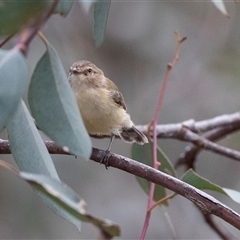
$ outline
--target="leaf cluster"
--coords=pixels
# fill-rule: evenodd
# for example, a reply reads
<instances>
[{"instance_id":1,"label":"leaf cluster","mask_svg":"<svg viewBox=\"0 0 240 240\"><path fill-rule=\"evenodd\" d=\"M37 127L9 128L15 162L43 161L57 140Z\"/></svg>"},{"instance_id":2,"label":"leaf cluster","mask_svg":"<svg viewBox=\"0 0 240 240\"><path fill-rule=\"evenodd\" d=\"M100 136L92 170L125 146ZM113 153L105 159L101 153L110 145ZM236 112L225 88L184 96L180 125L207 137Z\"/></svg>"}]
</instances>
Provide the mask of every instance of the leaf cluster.
<instances>
[{"instance_id":1,"label":"leaf cluster","mask_svg":"<svg viewBox=\"0 0 240 240\"><path fill-rule=\"evenodd\" d=\"M9 50L0 50L0 109L1 113L0 118L0 131L7 130L11 151L20 171L17 175L28 182L29 182L35 191L44 202L57 214L74 224L80 231L81 221L89 222L98 227L102 234L108 236L117 236L120 234L118 226L108 221L100 219L87 213L86 214L84 202L72 189L61 182L51 157L39 132L39 129L58 144L67 153L87 159L89 158L92 150L91 140L84 126L77 104L61 62L55 50L41 34L39 34L46 46L46 50L38 62L30 80L26 61L27 53L31 41L35 36L42 25L44 25L50 16L57 13L66 16L72 8L74 1L53 1L35 0L33 1L2 1L0 5L0 36L19 34L19 38L18 42L14 48ZM100 44L103 39L104 26L100 31L95 25L95 36L96 42ZM97 12L102 11L101 3L96 3L95 17L99 19ZM28 98L29 110L22 98L27 92ZM106 24L106 10L104 16L104 24Z\"/></svg>"}]
</instances>

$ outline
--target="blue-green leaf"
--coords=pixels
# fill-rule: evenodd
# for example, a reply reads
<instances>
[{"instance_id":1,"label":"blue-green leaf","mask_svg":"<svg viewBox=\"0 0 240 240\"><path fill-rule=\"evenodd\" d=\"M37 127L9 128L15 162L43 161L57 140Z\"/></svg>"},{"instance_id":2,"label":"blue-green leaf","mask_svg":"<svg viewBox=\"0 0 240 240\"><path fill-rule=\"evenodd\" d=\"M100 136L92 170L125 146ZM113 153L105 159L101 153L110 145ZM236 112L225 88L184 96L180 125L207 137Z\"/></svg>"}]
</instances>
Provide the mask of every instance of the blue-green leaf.
<instances>
[{"instance_id":1,"label":"blue-green leaf","mask_svg":"<svg viewBox=\"0 0 240 240\"><path fill-rule=\"evenodd\" d=\"M13 114L17 107L19 103L21 98L26 91L29 82L27 65L24 57L20 51L15 48L9 51L0 50L0 109L0 131L6 126L9 119Z\"/></svg>"},{"instance_id":2,"label":"blue-green leaf","mask_svg":"<svg viewBox=\"0 0 240 240\"><path fill-rule=\"evenodd\" d=\"M20 170L30 173L42 174L52 178L59 182L60 181L52 160L40 135L23 101L22 101L7 126L8 135L12 154ZM42 192L35 189L42 199L55 213L76 225L80 229L80 222L59 206L53 201L45 196Z\"/></svg>"},{"instance_id":3,"label":"blue-green leaf","mask_svg":"<svg viewBox=\"0 0 240 240\"><path fill-rule=\"evenodd\" d=\"M225 7L224 1L222 0L211 0L212 2L219 11L226 16L229 17L229 13L228 15L226 8Z\"/></svg>"},{"instance_id":4,"label":"blue-green leaf","mask_svg":"<svg viewBox=\"0 0 240 240\"><path fill-rule=\"evenodd\" d=\"M12 34L16 32L25 24L32 18L40 12L47 8L49 5L49 1L47 0L39 0L23 1L19 1L1 0L0 3L0 35L5 35Z\"/></svg>"},{"instance_id":5,"label":"blue-green leaf","mask_svg":"<svg viewBox=\"0 0 240 240\"><path fill-rule=\"evenodd\" d=\"M225 194L221 187L213 183L207 179L199 175L191 169L190 169L182 176L181 180L201 190L212 190L220 193Z\"/></svg>"},{"instance_id":6,"label":"blue-green leaf","mask_svg":"<svg viewBox=\"0 0 240 240\"><path fill-rule=\"evenodd\" d=\"M226 188L222 188L224 191L231 199L240 204L240 192L235 190Z\"/></svg>"},{"instance_id":7,"label":"blue-green leaf","mask_svg":"<svg viewBox=\"0 0 240 240\"><path fill-rule=\"evenodd\" d=\"M240 203L240 192L238 192L238 191L226 188L224 188L216 184L201 176L195 172L191 169L187 171L181 179L183 181L201 190L211 190L228 196L233 200L238 203Z\"/></svg>"},{"instance_id":8,"label":"blue-green leaf","mask_svg":"<svg viewBox=\"0 0 240 240\"><path fill-rule=\"evenodd\" d=\"M94 38L96 46L100 46L102 44L107 23L108 15L110 7L111 0L97 0L94 4Z\"/></svg>"},{"instance_id":9,"label":"blue-green leaf","mask_svg":"<svg viewBox=\"0 0 240 240\"><path fill-rule=\"evenodd\" d=\"M32 118L29 113L23 101L21 103L12 118L9 122L7 127L8 135L10 143L11 151L18 166L20 170L32 173L43 174L51 177L57 179L59 179L55 168L51 158L43 141L34 123Z\"/></svg>"},{"instance_id":10,"label":"blue-green leaf","mask_svg":"<svg viewBox=\"0 0 240 240\"><path fill-rule=\"evenodd\" d=\"M149 144L145 144L142 146L137 144L133 144L132 151L132 157L133 159L145 164L149 166L152 166L153 159L152 154L152 144L148 143ZM159 170L164 172L173 176L176 176L175 171L170 161L160 148L158 146L157 152L158 156L158 160L161 164L159 168ZM165 197L166 195L166 189L160 185L156 185L155 188L154 196L154 200L157 201ZM140 185L146 194L149 194L150 186L150 182L142 178L136 177L137 180ZM166 201L165 204L167 204Z\"/></svg>"},{"instance_id":11,"label":"blue-green leaf","mask_svg":"<svg viewBox=\"0 0 240 240\"><path fill-rule=\"evenodd\" d=\"M89 1L83 0L78 0L79 3L83 9L87 12L89 12L89 11L94 3L95 2L97 1L95 0L87 0Z\"/></svg>"},{"instance_id":12,"label":"blue-green leaf","mask_svg":"<svg viewBox=\"0 0 240 240\"><path fill-rule=\"evenodd\" d=\"M87 213L85 209L85 203L71 188L66 185L46 176L26 173L23 172L19 174L23 179L29 182L32 186L40 191L49 199L55 202L58 206L62 208L77 219L86 222L90 223L97 227L101 232L110 237L120 236L120 230L119 226L115 224L108 220L101 219Z\"/></svg>"},{"instance_id":13,"label":"blue-green leaf","mask_svg":"<svg viewBox=\"0 0 240 240\"><path fill-rule=\"evenodd\" d=\"M36 121L39 128L44 132L60 146L65 147L64 149L77 156L81 156L87 158L89 158L92 149L90 137L89 136L82 121L75 97L69 83L59 58L54 49L48 44L47 50L38 63L33 74L30 85L28 95L29 104L32 114Z\"/></svg>"},{"instance_id":14,"label":"blue-green leaf","mask_svg":"<svg viewBox=\"0 0 240 240\"><path fill-rule=\"evenodd\" d=\"M54 12L57 13L58 13L64 17L66 17L70 11L73 5L74 1L75 0L60 0L57 5L57 7L56 7Z\"/></svg>"}]
</instances>

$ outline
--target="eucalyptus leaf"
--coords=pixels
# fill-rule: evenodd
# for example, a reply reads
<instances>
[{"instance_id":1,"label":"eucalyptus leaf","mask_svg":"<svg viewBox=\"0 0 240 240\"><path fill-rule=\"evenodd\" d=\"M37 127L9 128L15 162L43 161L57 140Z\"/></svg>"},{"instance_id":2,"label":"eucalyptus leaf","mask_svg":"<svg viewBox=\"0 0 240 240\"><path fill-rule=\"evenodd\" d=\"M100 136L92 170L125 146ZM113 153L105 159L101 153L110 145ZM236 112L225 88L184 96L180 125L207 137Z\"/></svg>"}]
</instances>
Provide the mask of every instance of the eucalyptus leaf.
<instances>
[{"instance_id":1,"label":"eucalyptus leaf","mask_svg":"<svg viewBox=\"0 0 240 240\"><path fill-rule=\"evenodd\" d=\"M77 105L76 100L65 73L59 58L57 54L51 45L47 45L47 50L38 63L32 76L28 94L29 106L39 128L65 150L77 156L81 156L87 158L90 156L92 148L90 138L85 128Z\"/></svg>"},{"instance_id":2,"label":"eucalyptus leaf","mask_svg":"<svg viewBox=\"0 0 240 240\"><path fill-rule=\"evenodd\" d=\"M39 0L23 1L19 1L1 0L0 3L0 35L5 35L12 34L16 32L25 24L32 18L41 12L49 6L49 0Z\"/></svg>"},{"instance_id":3,"label":"eucalyptus leaf","mask_svg":"<svg viewBox=\"0 0 240 240\"><path fill-rule=\"evenodd\" d=\"M41 137L25 104L22 100L21 103L18 107L12 118L7 125L7 129L11 150L14 158L20 170L32 173L43 174L59 180L59 178L51 158L45 145Z\"/></svg>"},{"instance_id":4,"label":"eucalyptus leaf","mask_svg":"<svg viewBox=\"0 0 240 240\"><path fill-rule=\"evenodd\" d=\"M195 172L191 169L185 173L181 179L183 181L201 190L211 190L228 196L233 200L238 203L240 203L240 192L238 191L222 187L218 185L213 183L209 180L201 176Z\"/></svg>"},{"instance_id":5,"label":"eucalyptus leaf","mask_svg":"<svg viewBox=\"0 0 240 240\"><path fill-rule=\"evenodd\" d=\"M9 122L7 126L7 130L11 149L13 156L20 170L33 174L42 174L46 176L50 177L56 181L60 182L58 175L54 166L53 162L41 137L23 101L21 101L17 110L14 114L12 118ZM55 202L45 196L42 192L35 188L35 189L38 194L42 199L55 213L76 225L77 228L80 229L80 221L73 217L67 212L62 208L58 206Z\"/></svg>"},{"instance_id":6,"label":"eucalyptus leaf","mask_svg":"<svg viewBox=\"0 0 240 240\"><path fill-rule=\"evenodd\" d=\"M94 38L96 46L100 46L102 44L107 23L108 15L110 7L111 0L97 0L94 4L94 15L93 13L94 19Z\"/></svg>"},{"instance_id":7,"label":"eucalyptus leaf","mask_svg":"<svg viewBox=\"0 0 240 240\"><path fill-rule=\"evenodd\" d=\"M64 17L66 17L72 8L74 1L75 0L59 0L59 1L56 7L54 12L57 13L58 13Z\"/></svg>"},{"instance_id":8,"label":"eucalyptus leaf","mask_svg":"<svg viewBox=\"0 0 240 240\"><path fill-rule=\"evenodd\" d=\"M60 207L67 211L70 214L81 221L87 222L92 224L98 228L102 232L106 235L110 237L120 236L120 230L119 226L115 224L108 220L101 219L87 213L85 209L85 204L84 200L79 197L71 188L66 185L46 176L21 172L20 175L23 179L27 181L35 188L42 192L45 196L53 201Z\"/></svg>"},{"instance_id":9,"label":"eucalyptus leaf","mask_svg":"<svg viewBox=\"0 0 240 240\"><path fill-rule=\"evenodd\" d=\"M21 98L25 93L29 83L28 72L26 61L23 55L18 49L15 48L9 51L4 50L0 50L0 109L0 131L6 126L8 121L14 112L17 108Z\"/></svg>"},{"instance_id":10,"label":"eucalyptus leaf","mask_svg":"<svg viewBox=\"0 0 240 240\"><path fill-rule=\"evenodd\" d=\"M145 164L149 166L152 166L153 159L152 152L152 145L153 144L149 143L148 144L144 144L143 146L137 144L133 144L132 151L132 157L133 159ZM176 176L175 171L170 161L160 148L158 146L157 153L158 160L161 164L159 170L164 172L173 176ZM156 185L155 188L154 196L154 200L157 201L165 197L166 195L166 189L160 185ZM136 177L137 180L140 185L146 194L149 194L150 186L150 182L142 178ZM165 205L167 205L167 202L164 202Z\"/></svg>"},{"instance_id":11,"label":"eucalyptus leaf","mask_svg":"<svg viewBox=\"0 0 240 240\"><path fill-rule=\"evenodd\" d=\"M89 1L83 0L78 0L79 3L83 9L87 12L89 12L95 1L96 3L96 0L87 0Z\"/></svg>"},{"instance_id":12,"label":"eucalyptus leaf","mask_svg":"<svg viewBox=\"0 0 240 240\"><path fill-rule=\"evenodd\" d=\"M207 179L201 176L195 172L191 169L190 169L182 176L181 180L201 190L212 190L220 193L225 194L225 193L221 187L213 183Z\"/></svg>"},{"instance_id":13,"label":"eucalyptus leaf","mask_svg":"<svg viewBox=\"0 0 240 240\"><path fill-rule=\"evenodd\" d=\"M223 0L211 0L212 2L219 11L226 16L229 17L229 14L228 14Z\"/></svg>"},{"instance_id":14,"label":"eucalyptus leaf","mask_svg":"<svg viewBox=\"0 0 240 240\"><path fill-rule=\"evenodd\" d=\"M224 191L231 199L240 204L240 192L232 189L226 188L222 188Z\"/></svg>"}]
</instances>

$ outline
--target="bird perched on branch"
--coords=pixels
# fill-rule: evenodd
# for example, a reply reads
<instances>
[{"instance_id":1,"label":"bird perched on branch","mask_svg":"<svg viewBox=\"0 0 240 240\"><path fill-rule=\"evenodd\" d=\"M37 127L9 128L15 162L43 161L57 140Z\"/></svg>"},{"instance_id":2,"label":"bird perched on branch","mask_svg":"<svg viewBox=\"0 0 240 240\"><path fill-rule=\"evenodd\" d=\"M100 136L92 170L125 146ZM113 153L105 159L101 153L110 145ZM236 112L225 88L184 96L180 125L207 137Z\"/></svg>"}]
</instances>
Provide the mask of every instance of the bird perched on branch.
<instances>
[{"instance_id":1,"label":"bird perched on branch","mask_svg":"<svg viewBox=\"0 0 240 240\"><path fill-rule=\"evenodd\" d=\"M111 136L110 143L105 156L101 162L104 163L107 169L108 163L108 157L115 135L117 135L126 142L130 143L135 142L141 145L147 143L148 141L147 137L135 127L127 111L127 108L123 96L114 83L110 79L106 78L102 70L92 63L86 60L82 60L74 63L70 68L68 78L71 86L74 92L81 115L88 133L92 135L107 135Z\"/></svg>"}]
</instances>

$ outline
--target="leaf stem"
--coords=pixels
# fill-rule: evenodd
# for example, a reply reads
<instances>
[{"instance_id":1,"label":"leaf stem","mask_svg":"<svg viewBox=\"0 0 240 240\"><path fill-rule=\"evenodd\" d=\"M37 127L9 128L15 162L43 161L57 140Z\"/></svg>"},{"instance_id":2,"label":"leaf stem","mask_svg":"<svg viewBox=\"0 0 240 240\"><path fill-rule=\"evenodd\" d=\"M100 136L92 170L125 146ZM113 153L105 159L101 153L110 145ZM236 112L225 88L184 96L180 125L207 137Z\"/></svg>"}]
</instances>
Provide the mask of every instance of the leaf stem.
<instances>
[{"instance_id":1,"label":"leaf stem","mask_svg":"<svg viewBox=\"0 0 240 240\"><path fill-rule=\"evenodd\" d=\"M19 175L19 171L14 167L8 163L3 160L0 159L0 166L1 166L7 169L13 173L17 175Z\"/></svg>"},{"instance_id":2,"label":"leaf stem","mask_svg":"<svg viewBox=\"0 0 240 240\"><path fill-rule=\"evenodd\" d=\"M46 47L50 44L49 43L47 39L41 31L38 31L38 35L45 45Z\"/></svg>"}]
</instances>

